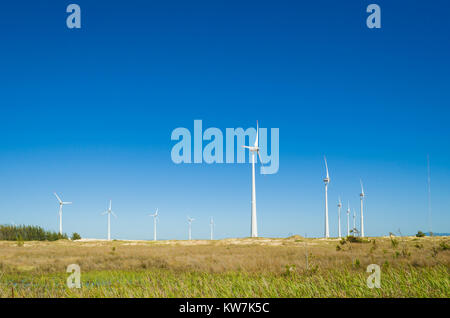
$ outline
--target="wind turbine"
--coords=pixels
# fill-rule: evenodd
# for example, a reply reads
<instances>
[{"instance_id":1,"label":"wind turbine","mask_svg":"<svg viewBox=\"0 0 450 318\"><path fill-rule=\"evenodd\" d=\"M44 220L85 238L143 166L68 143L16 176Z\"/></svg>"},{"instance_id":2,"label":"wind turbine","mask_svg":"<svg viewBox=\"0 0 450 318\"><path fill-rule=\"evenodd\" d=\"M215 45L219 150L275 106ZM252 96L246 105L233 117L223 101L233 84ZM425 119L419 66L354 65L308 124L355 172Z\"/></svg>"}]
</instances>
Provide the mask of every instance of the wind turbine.
<instances>
[{"instance_id":1,"label":"wind turbine","mask_svg":"<svg viewBox=\"0 0 450 318\"><path fill-rule=\"evenodd\" d=\"M326 158L324 155L324 159L326 168L326 178L323 179L323 180L325 184L325 232L324 234L325 238L329 238L329 233L328 214L328 198L327 193L328 185L330 181Z\"/></svg>"},{"instance_id":2,"label":"wind turbine","mask_svg":"<svg viewBox=\"0 0 450 318\"><path fill-rule=\"evenodd\" d=\"M428 214L428 219L429 235L432 236L432 216L431 197L431 186L430 159L429 155L427 153L427 190L428 198L427 196Z\"/></svg>"},{"instance_id":3,"label":"wind turbine","mask_svg":"<svg viewBox=\"0 0 450 318\"><path fill-rule=\"evenodd\" d=\"M213 235L214 221L212 217L211 216L210 223L210 240L213 240Z\"/></svg>"},{"instance_id":4,"label":"wind turbine","mask_svg":"<svg viewBox=\"0 0 450 318\"><path fill-rule=\"evenodd\" d=\"M113 211L112 210L112 202L110 199L109 204L109 209L101 214L103 215L107 214L108 216L108 241L112 240L111 239L110 224L110 218L111 214L115 217L117 217Z\"/></svg>"},{"instance_id":5,"label":"wind turbine","mask_svg":"<svg viewBox=\"0 0 450 318\"><path fill-rule=\"evenodd\" d=\"M157 211L153 214L149 214L149 216L152 216L154 220L154 239L152 240L156 241L157 239L156 232L157 234L156 229L156 225L158 218L159 220L158 215L158 209L155 210Z\"/></svg>"},{"instance_id":6,"label":"wind turbine","mask_svg":"<svg viewBox=\"0 0 450 318\"><path fill-rule=\"evenodd\" d=\"M243 145L242 147L250 149L249 150L252 154L252 181L251 204L251 237L258 237L257 224L256 205L256 201L255 178L255 152L256 152L259 158L261 164L262 166L262 162L261 157L259 151L259 145L258 141L259 131L258 121L257 120L257 125L256 138L253 146L247 146Z\"/></svg>"},{"instance_id":7,"label":"wind turbine","mask_svg":"<svg viewBox=\"0 0 450 318\"><path fill-rule=\"evenodd\" d=\"M337 207L338 205L338 237L341 238L341 208L342 206L341 199L339 196L339 201Z\"/></svg>"},{"instance_id":8,"label":"wind turbine","mask_svg":"<svg viewBox=\"0 0 450 318\"><path fill-rule=\"evenodd\" d=\"M349 217L351 211L350 210L349 202L348 201L347 217L347 236L351 235L350 234Z\"/></svg>"},{"instance_id":9,"label":"wind turbine","mask_svg":"<svg viewBox=\"0 0 450 318\"><path fill-rule=\"evenodd\" d=\"M192 222L196 219L188 217L187 219L188 221L189 226L189 230L188 235L190 241L191 239L191 226Z\"/></svg>"},{"instance_id":10,"label":"wind turbine","mask_svg":"<svg viewBox=\"0 0 450 318\"><path fill-rule=\"evenodd\" d=\"M356 212L354 208L353 211L353 234L355 237L357 232L356 225Z\"/></svg>"},{"instance_id":11,"label":"wind turbine","mask_svg":"<svg viewBox=\"0 0 450 318\"><path fill-rule=\"evenodd\" d=\"M63 202L60 198L56 193L54 193L59 203L59 233L62 234L62 213L63 205L68 205L73 203L71 202Z\"/></svg>"},{"instance_id":12,"label":"wind turbine","mask_svg":"<svg viewBox=\"0 0 450 318\"><path fill-rule=\"evenodd\" d=\"M363 202L365 195L364 191L363 186L362 180L360 178L361 188L360 198L361 206L361 237L364 237L364 225L363 208Z\"/></svg>"}]
</instances>

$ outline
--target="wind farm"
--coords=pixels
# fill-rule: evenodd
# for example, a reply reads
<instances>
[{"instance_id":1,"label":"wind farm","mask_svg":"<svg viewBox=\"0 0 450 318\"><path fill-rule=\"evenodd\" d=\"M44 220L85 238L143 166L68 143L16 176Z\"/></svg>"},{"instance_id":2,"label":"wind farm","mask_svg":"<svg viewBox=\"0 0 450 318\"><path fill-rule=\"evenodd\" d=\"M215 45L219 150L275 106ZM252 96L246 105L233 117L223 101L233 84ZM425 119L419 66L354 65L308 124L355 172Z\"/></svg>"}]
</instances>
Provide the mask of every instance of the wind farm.
<instances>
[{"instance_id":1,"label":"wind farm","mask_svg":"<svg viewBox=\"0 0 450 318\"><path fill-rule=\"evenodd\" d=\"M0 33L2 39L0 88L0 298L199 298L189 303L228 302L227 298L276 298L288 304L288 298L450 298L450 146L450 89L450 49L448 21L449 0L432 5L383 0L372 3L357 1L181 1L159 2L89 1L61 4L26 1L3 1ZM255 303L271 303L270 310L281 318L275 299L259 300ZM171 316L170 305L163 311Z\"/></svg>"},{"instance_id":2,"label":"wind farm","mask_svg":"<svg viewBox=\"0 0 450 318\"><path fill-rule=\"evenodd\" d=\"M196 219L187 215L188 235L186 240L158 239L159 208L147 215L153 222L152 240L114 239L111 234L111 216L117 217L112 208L112 200L108 200L108 209L100 215L107 216L107 240L62 236L62 206L72 204L64 201L55 193L59 206L59 236L51 240L38 238L14 242L1 239L5 230L20 230L25 234L28 227L12 225L0 226L0 257L5 257L1 264L6 274L0 278L0 297L46 297L50 294L54 297L121 297L125 295L135 297L276 297L406 297L449 297L448 282L448 266L450 258L448 237L421 236L419 232L416 236L390 235L366 237L364 229L364 200L366 195L360 179L360 194L356 189L352 196L360 199L360 225L357 224L357 210L347 203L346 236L341 233L341 210L343 206L341 196L337 197L336 237L329 234L328 187L331 180L326 157L324 158L326 177L322 180L325 185L325 224L323 237L310 237L294 235L284 238L262 237L258 235L256 218L255 163L256 155L262 163L258 141L259 128L257 123L255 140L252 147L245 146L251 153L252 161L250 215L250 233L249 237L218 239L214 237L215 222L212 215L209 219L209 238L193 238L192 225ZM44 285L39 289L28 289L17 284L13 289L13 293L1 286L7 286L7 281L19 277L28 284L35 284L35 274L41 282L59 280L70 255L77 259L78 266L87 271L82 278L98 283L70 291L63 285ZM195 284L189 286L183 293L171 292L174 272L181 273L182 280L187 279L187 275L195 275L197 281L213 279L216 283L206 290ZM365 283L364 269L371 264L380 264L383 269L383 289L362 288ZM133 287L123 287L123 279L139 281L147 277L154 276L154 283L160 281L155 288L145 290ZM239 292L219 292L227 283L239 286ZM336 289L335 285L318 283L322 280L339 280L344 289ZM272 281L271 287L257 290L250 286L258 286L267 280ZM19 258L13 256L24 251L30 256ZM170 222L170 216L166 214L163 222ZM303 288L289 287L293 284L299 287L301 281ZM244 276L235 276L243 269ZM317 289L316 293L311 293L311 288ZM353 288L356 284L362 286L357 289ZM55 237L50 233L45 237ZM429 291L431 284L435 289ZM415 287L408 289L412 283Z\"/></svg>"}]
</instances>

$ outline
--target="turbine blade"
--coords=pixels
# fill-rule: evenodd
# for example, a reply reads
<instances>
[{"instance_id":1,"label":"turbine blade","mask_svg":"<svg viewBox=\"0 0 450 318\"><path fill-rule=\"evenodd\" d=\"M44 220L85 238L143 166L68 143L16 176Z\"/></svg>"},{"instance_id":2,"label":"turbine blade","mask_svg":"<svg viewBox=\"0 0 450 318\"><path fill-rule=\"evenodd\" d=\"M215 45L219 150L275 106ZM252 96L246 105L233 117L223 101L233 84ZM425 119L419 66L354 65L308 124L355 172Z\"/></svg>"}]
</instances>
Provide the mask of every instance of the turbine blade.
<instances>
[{"instance_id":1,"label":"turbine blade","mask_svg":"<svg viewBox=\"0 0 450 318\"><path fill-rule=\"evenodd\" d=\"M112 208L112 200L110 200L109 203L109 210L113 209Z\"/></svg>"},{"instance_id":2,"label":"turbine blade","mask_svg":"<svg viewBox=\"0 0 450 318\"><path fill-rule=\"evenodd\" d=\"M108 211L104 211L106 212L101 213L101 215L104 215L108 213Z\"/></svg>"},{"instance_id":3,"label":"turbine blade","mask_svg":"<svg viewBox=\"0 0 450 318\"><path fill-rule=\"evenodd\" d=\"M326 168L326 178L329 179L329 173L327 163L326 157L324 155L324 159Z\"/></svg>"},{"instance_id":4,"label":"turbine blade","mask_svg":"<svg viewBox=\"0 0 450 318\"><path fill-rule=\"evenodd\" d=\"M56 193L54 193L54 194L59 202L60 203L62 203L62 201Z\"/></svg>"},{"instance_id":5,"label":"turbine blade","mask_svg":"<svg viewBox=\"0 0 450 318\"><path fill-rule=\"evenodd\" d=\"M117 217L117 216L112 210L111 213L116 219Z\"/></svg>"},{"instance_id":6,"label":"turbine blade","mask_svg":"<svg viewBox=\"0 0 450 318\"><path fill-rule=\"evenodd\" d=\"M63 205L72 204L72 202L62 202Z\"/></svg>"},{"instance_id":7,"label":"turbine blade","mask_svg":"<svg viewBox=\"0 0 450 318\"><path fill-rule=\"evenodd\" d=\"M259 135L259 127L258 122L257 120L257 125L256 138L255 140L254 147L258 147L259 143L258 142L259 137L258 139Z\"/></svg>"},{"instance_id":8,"label":"turbine blade","mask_svg":"<svg viewBox=\"0 0 450 318\"><path fill-rule=\"evenodd\" d=\"M364 191L363 186L362 179L360 179L361 189L362 192L361 192L364 196Z\"/></svg>"},{"instance_id":9,"label":"turbine blade","mask_svg":"<svg viewBox=\"0 0 450 318\"><path fill-rule=\"evenodd\" d=\"M243 148L246 148L251 149L253 147L242 145Z\"/></svg>"}]
</instances>

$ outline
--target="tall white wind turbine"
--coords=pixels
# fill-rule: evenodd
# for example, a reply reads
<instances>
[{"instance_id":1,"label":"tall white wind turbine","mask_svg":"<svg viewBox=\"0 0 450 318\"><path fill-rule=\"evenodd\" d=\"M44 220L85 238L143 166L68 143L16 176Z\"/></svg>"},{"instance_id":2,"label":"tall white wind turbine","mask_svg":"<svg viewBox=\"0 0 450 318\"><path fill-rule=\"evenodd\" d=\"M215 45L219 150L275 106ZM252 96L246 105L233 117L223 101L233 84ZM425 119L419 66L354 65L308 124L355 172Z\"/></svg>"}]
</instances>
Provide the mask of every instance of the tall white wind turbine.
<instances>
[{"instance_id":1,"label":"tall white wind turbine","mask_svg":"<svg viewBox=\"0 0 450 318\"><path fill-rule=\"evenodd\" d=\"M73 202L63 202L60 198L56 193L54 193L59 203L59 233L62 234L62 213L63 205L73 204L71 203Z\"/></svg>"},{"instance_id":2,"label":"tall white wind turbine","mask_svg":"<svg viewBox=\"0 0 450 318\"><path fill-rule=\"evenodd\" d=\"M350 222L349 218L351 210L350 212L350 208L349 203L348 201L347 217L347 236L351 235L350 234L350 226L349 223L350 225L349 221Z\"/></svg>"},{"instance_id":3,"label":"tall white wind turbine","mask_svg":"<svg viewBox=\"0 0 450 318\"><path fill-rule=\"evenodd\" d=\"M109 204L109 206L107 211L103 212L102 215L108 214L107 215L107 223L108 221L107 227L108 232L107 234L107 238L109 242L111 239L111 229L110 224L111 218L111 214L115 217L117 217L113 211L112 210L112 202L110 199Z\"/></svg>"},{"instance_id":4,"label":"tall white wind turbine","mask_svg":"<svg viewBox=\"0 0 450 318\"><path fill-rule=\"evenodd\" d=\"M213 236L214 222L213 218L211 216L210 223L210 240L213 240Z\"/></svg>"},{"instance_id":5,"label":"tall white wind turbine","mask_svg":"<svg viewBox=\"0 0 450 318\"><path fill-rule=\"evenodd\" d=\"M148 215L153 217L154 229L154 239L152 240L156 241L157 239L157 229L156 224L159 218L158 215L158 208L157 208L155 213L154 214L150 214Z\"/></svg>"},{"instance_id":6,"label":"tall white wind turbine","mask_svg":"<svg viewBox=\"0 0 450 318\"><path fill-rule=\"evenodd\" d=\"M341 199L339 196L338 206L337 204L338 208L338 237L341 238L341 208L342 206Z\"/></svg>"},{"instance_id":7,"label":"tall white wind turbine","mask_svg":"<svg viewBox=\"0 0 450 318\"><path fill-rule=\"evenodd\" d=\"M251 237L258 237L257 224L256 205L256 201L255 178L255 152L258 156L261 164L262 166L262 162L261 157L259 151L259 141L258 143L259 129L258 122L257 120L257 125L256 138L253 146L242 146L242 147L250 149L249 150L252 154L252 181L251 204Z\"/></svg>"},{"instance_id":8,"label":"tall white wind turbine","mask_svg":"<svg viewBox=\"0 0 450 318\"><path fill-rule=\"evenodd\" d=\"M361 186L360 200L361 204L360 206L361 210L361 234L360 232L361 237L364 237L364 224L363 207L363 203L365 195L364 191L363 186L362 180L360 180Z\"/></svg>"},{"instance_id":9,"label":"tall white wind turbine","mask_svg":"<svg viewBox=\"0 0 450 318\"><path fill-rule=\"evenodd\" d=\"M330 181L328 168L326 158L324 155L325 166L326 168L326 178L323 179L323 180L325 184L325 232L324 234L325 238L329 238L329 232L328 213L328 197L327 193L328 185Z\"/></svg>"},{"instance_id":10,"label":"tall white wind turbine","mask_svg":"<svg viewBox=\"0 0 450 318\"><path fill-rule=\"evenodd\" d=\"M428 210L428 231L430 236L432 236L432 216L431 197L431 181L430 162L430 158L428 154L427 156L427 192L428 196L427 200Z\"/></svg>"},{"instance_id":11,"label":"tall white wind turbine","mask_svg":"<svg viewBox=\"0 0 450 318\"><path fill-rule=\"evenodd\" d=\"M188 219L187 217L189 229L188 236L189 240L191 240L191 226L192 222L196 219L188 217Z\"/></svg>"}]
</instances>

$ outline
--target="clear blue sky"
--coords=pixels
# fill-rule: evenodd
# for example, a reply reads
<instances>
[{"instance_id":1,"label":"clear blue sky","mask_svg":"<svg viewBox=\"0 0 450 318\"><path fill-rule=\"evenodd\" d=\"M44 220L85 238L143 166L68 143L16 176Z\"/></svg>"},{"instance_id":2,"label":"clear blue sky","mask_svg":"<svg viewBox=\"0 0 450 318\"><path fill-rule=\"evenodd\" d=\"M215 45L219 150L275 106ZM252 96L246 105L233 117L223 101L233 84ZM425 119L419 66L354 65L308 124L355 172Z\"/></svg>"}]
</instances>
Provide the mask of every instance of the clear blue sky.
<instances>
[{"instance_id":1,"label":"clear blue sky","mask_svg":"<svg viewBox=\"0 0 450 318\"><path fill-rule=\"evenodd\" d=\"M337 233L337 199L339 195L355 209L359 206L359 177L363 178L367 194L365 218L366 235L383 235L400 229L404 235L427 229L426 154L431 157L433 226L435 232L450 232L450 125L450 30L448 1L307 1L54 1L4 1L0 11L0 223L35 224L57 231L57 202L52 193L56 191L66 200L75 203L64 208L64 232L78 232L84 237L105 238L107 217L101 215L111 197L118 219L112 220L112 237L122 239L148 239L152 237L152 219L146 215L158 207L160 211L159 238L187 238L187 215L194 217L193 238L209 237L209 216L215 216L217 238L249 236L250 227L250 168L249 164L175 165L170 158L172 129L178 127L192 128L194 119L202 119L204 127L251 127L258 118L262 127L278 127L280 131L280 169L276 175L257 175L257 204L260 235L277 237L292 234L319 236L323 234L323 154L327 155L331 178L329 190L331 236ZM69 30L66 26L66 6L70 3L80 4L82 12L82 30ZM382 29L371 30L366 27L366 5L378 2L382 11Z\"/></svg>"}]
</instances>

